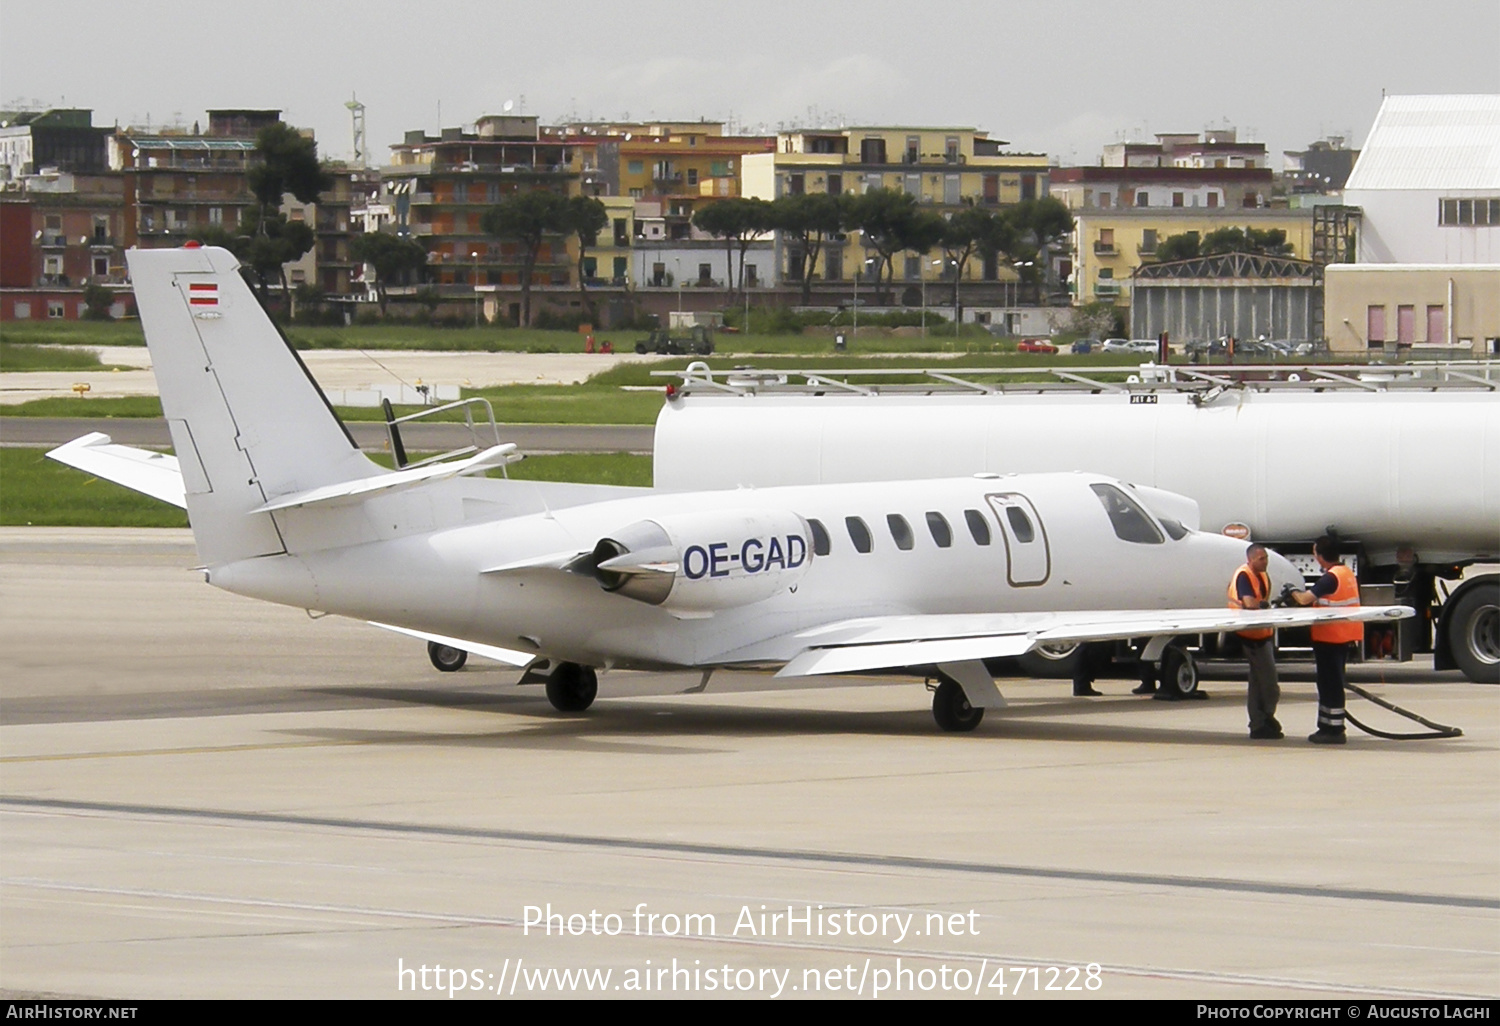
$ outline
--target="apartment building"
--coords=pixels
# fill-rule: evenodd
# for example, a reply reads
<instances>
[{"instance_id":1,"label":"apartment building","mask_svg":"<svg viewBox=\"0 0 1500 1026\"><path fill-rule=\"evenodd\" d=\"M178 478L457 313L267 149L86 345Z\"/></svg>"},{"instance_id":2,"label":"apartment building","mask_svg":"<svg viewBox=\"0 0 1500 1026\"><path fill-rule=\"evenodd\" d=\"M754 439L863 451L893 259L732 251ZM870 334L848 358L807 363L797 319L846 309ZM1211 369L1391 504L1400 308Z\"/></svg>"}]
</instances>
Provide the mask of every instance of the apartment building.
<instances>
[{"instance_id":1,"label":"apartment building","mask_svg":"<svg viewBox=\"0 0 1500 1026\"><path fill-rule=\"evenodd\" d=\"M1128 306L1132 275L1141 264L1155 261L1158 243L1170 237L1195 232L1201 237L1218 229L1234 227L1264 231L1281 229L1291 247L1290 257L1304 261L1312 258L1314 213L1312 209L1246 208L1235 210L1204 207L1138 207L1074 209L1073 260L1070 288L1077 304L1106 300Z\"/></svg>"},{"instance_id":2,"label":"apartment building","mask_svg":"<svg viewBox=\"0 0 1500 1026\"><path fill-rule=\"evenodd\" d=\"M0 246L0 319L60 318L75 319L84 313L83 288L91 283L123 289L125 274L122 239L125 217L122 179L107 168L107 139L112 129L91 126L92 112L86 108L33 112L0 112L0 213L5 225ZM128 297L116 303L118 314L129 310Z\"/></svg>"},{"instance_id":3,"label":"apartment building","mask_svg":"<svg viewBox=\"0 0 1500 1026\"><path fill-rule=\"evenodd\" d=\"M280 110L208 110L209 126L203 132L196 123L191 130L171 128L145 129L132 127L118 131L109 138L109 166L122 174L126 212L123 245L150 248L179 246L195 232L214 226L232 232L257 202L248 185L247 172L255 160L256 135L262 127L280 121Z\"/></svg>"},{"instance_id":4,"label":"apartment building","mask_svg":"<svg viewBox=\"0 0 1500 1026\"><path fill-rule=\"evenodd\" d=\"M547 190L566 196L582 194L586 180L591 185L598 172L594 145L568 134L541 133L536 116L494 115L479 118L472 133L459 128L444 128L434 137L421 130L407 132L403 142L392 146L391 163L380 171L397 231L415 237L428 250L431 276L438 285L519 285L522 265L519 243L499 241L481 228L482 215L504 197L525 190ZM561 234L544 245L533 274L533 286L569 285L575 249Z\"/></svg>"},{"instance_id":5,"label":"apartment building","mask_svg":"<svg viewBox=\"0 0 1500 1026\"><path fill-rule=\"evenodd\" d=\"M807 130L779 134L774 152L744 157L744 194L765 199L808 193L858 194L877 189L901 190L940 214L968 205L999 207L1048 195L1051 172L1046 155L1007 152L1006 143L972 127L923 127L897 126ZM821 281L841 282L863 269L867 255L858 232L849 233L843 244L826 250L817 275ZM909 280L941 280L945 271L928 260L915 259L902 266L896 274ZM966 279L997 280L1014 276L1010 269L975 261L966 270ZM778 243L777 264L783 275L795 274L797 262Z\"/></svg>"}]
</instances>

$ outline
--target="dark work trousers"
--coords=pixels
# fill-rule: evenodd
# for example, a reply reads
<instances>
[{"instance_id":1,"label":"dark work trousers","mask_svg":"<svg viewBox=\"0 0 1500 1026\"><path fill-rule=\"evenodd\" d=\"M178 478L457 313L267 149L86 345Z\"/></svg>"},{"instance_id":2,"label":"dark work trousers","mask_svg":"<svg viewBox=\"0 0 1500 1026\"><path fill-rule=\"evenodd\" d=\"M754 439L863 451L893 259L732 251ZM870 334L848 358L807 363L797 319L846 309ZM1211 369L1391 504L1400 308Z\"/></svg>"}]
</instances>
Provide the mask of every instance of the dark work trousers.
<instances>
[{"instance_id":1,"label":"dark work trousers","mask_svg":"<svg viewBox=\"0 0 1500 1026\"><path fill-rule=\"evenodd\" d=\"M1334 643L1313 642L1312 646L1315 658L1317 687L1319 701L1317 727L1320 732L1331 733L1343 733L1345 729L1345 669L1349 645L1345 643Z\"/></svg>"},{"instance_id":2,"label":"dark work trousers","mask_svg":"<svg viewBox=\"0 0 1500 1026\"><path fill-rule=\"evenodd\" d=\"M1247 707L1250 731L1255 731L1270 727L1275 721L1275 714L1280 695L1280 691L1274 651L1274 639L1253 640L1240 638L1240 643L1249 667L1249 677L1247 693Z\"/></svg>"}]
</instances>

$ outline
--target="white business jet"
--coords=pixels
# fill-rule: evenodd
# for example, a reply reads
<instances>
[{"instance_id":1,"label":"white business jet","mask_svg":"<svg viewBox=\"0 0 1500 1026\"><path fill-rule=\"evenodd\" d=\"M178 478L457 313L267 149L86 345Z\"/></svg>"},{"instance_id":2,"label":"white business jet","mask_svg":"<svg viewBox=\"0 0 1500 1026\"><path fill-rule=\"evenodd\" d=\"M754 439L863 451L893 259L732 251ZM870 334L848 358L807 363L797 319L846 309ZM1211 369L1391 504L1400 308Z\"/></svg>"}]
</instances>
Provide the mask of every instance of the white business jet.
<instances>
[{"instance_id":1,"label":"white business jet","mask_svg":"<svg viewBox=\"0 0 1500 1026\"><path fill-rule=\"evenodd\" d=\"M225 249L191 247L129 252L128 261L176 457L112 444L105 434L86 435L51 452L52 458L187 508L207 582L237 594L358 618L426 640L439 669L456 669L469 652L528 669L527 679L545 677L547 697L559 711L581 712L596 698L598 668L700 669L778 666L780 678L897 669L937 678L933 714L945 730L972 730L987 708L1005 704L984 661L1080 640L1143 639L1143 658L1162 661L1167 678L1192 671L1191 658L1173 639L1204 632L1410 615L1403 607L1245 610L1225 608L1226 584L1244 557L1244 543L1197 531L1197 504L1178 495L1083 472L682 493L473 477L519 458L509 443L457 459L392 471L372 463L354 444L298 357L262 310ZM1270 565L1274 593L1302 578L1279 556Z\"/></svg>"}]
</instances>

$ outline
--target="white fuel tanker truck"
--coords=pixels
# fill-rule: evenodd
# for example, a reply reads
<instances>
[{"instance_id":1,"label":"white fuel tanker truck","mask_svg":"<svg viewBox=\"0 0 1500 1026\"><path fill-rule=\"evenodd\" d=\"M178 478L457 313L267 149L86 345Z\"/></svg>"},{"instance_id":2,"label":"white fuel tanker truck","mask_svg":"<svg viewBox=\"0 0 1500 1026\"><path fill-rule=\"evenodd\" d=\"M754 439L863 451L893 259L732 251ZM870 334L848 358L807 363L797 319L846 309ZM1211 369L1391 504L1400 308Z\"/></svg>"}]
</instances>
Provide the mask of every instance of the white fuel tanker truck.
<instances>
[{"instance_id":1,"label":"white fuel tanker truck","mask_svg":"<svg viewBox=\"0 0 1500 1026\"><path fill-rule=\"evenodd\" d=\"M1368 641L1369 655L1400 658L1431 649L1438 669L1458 668L1474 681L1500 682L1500 573L1484 566L1500 560L1500 367L1488 364L1194 368L1144 367L1112 376L1099 367L1010 373L951 369L886 371L711 370L700 362L680 374L655 425L655 484L662 489L695 489L951 476L980 472L1093 471L1191 496L1200 504L1202 529L1265 541L1314 572L1310 543L1330 529L1350 547L1361 583L1376 598L1417 607L1419 618Z\"/></svg>"}]
</instances>

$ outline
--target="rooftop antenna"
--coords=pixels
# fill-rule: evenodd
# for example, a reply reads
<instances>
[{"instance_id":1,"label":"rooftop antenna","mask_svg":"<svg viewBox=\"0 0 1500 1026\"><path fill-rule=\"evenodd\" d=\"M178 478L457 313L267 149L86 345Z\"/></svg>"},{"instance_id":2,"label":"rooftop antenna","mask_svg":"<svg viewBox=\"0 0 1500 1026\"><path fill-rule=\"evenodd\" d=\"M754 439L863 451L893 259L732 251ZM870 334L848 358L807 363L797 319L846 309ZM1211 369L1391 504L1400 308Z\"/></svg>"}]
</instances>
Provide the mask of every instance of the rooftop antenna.
<instances>
[{"instance_id":1,"label":"rooftop antenna","mask_svg":"<svg viewBox=\"0 0 1500 1026\"><path fill-rule=\"evenodd\" d=\"M353 139L353 160L360 167L367 167L365 113L365 105L357 101L357 96L351 92L351 100L345 103L346 108L351 112Z\"/></svg>"}]
</instances>

